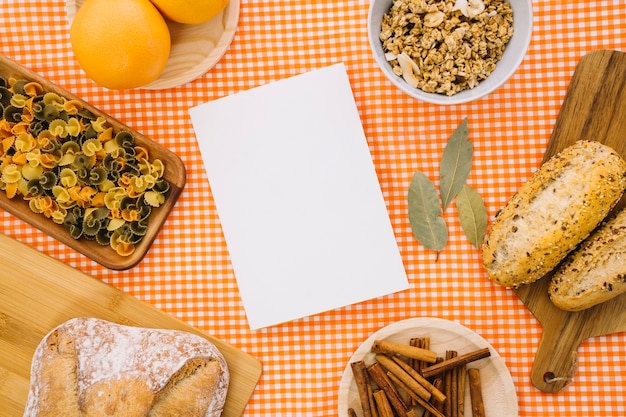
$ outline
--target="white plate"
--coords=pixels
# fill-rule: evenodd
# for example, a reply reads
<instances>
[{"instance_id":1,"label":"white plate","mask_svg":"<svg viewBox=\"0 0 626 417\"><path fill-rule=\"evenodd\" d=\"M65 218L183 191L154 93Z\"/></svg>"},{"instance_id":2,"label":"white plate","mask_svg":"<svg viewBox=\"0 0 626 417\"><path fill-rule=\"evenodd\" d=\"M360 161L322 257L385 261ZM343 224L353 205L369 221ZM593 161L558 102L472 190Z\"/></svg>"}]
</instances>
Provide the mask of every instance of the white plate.
<instances>
[{"instance_id":1,"label":"white plate","mask_svg":"<svg viewBox=\"0 0 626 417\"><path fill-rule=\"evenodd\" d=\"M223 56L233 40L238 23L240 8L240 0L230 0L225 9L216 16L207 22L199 24L183 24L167 21L170 31L172 44L169 59L163 72L157 80L140 88L145 89L164 89L179 86L196 79L211 69ZM66 0L66 11L68 20L70 24L77 11L83 4L85 0Z\"/></svg>"},{"instance_id":2,"label":"white plate","mask_svg":"<svg viewBox=\"0 0 626 417\"><path fill-rule=\"evenodd\" d=\"M443 356L446 350L456 350L459 355L489 346L491 356L471 363L467 366L481 369L481 379L484 404L487 415L501 417L518 417L517 397L512 378L503 360L491 345L479 335L462 325L446 320L434 318L413 318L394 323L376 332L360 345L351 358L344 371L340 386L338 402L338 417L348 417L347 408L353 408L361 417L362 411L350 364L359 360L364 360L367 365L373 363L375 354L370 352L372 343L376 340L383 340L399 343L408 344L411 338L418 337L430 337L430 350L437 352L438 356ZM466 389L465 412L466 417L472 417L469 393Z\"/></svg>"}]
</instances>

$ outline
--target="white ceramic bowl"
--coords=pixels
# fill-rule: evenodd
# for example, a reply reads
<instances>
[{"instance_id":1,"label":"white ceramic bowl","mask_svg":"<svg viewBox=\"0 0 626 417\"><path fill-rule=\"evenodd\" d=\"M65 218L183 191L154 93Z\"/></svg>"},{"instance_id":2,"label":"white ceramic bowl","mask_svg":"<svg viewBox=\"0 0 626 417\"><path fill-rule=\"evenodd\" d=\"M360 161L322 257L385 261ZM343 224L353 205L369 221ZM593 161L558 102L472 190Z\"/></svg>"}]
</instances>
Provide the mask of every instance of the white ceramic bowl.
<instances>
[{"instance_id":1,"label":"white ceramic bowl","mask_svg":"<svg viewBox=\"0 0 626 417\"><path fill-rule=\"evenodd\" d=\"M368 38L376 61L387 78L402 91L411 96L429 103L449 105L469 102L485 96L498 88L510 78L520 65L526 53L531 40L533 17L531 0L509 0L513 13L513 26L514 32L504 52L501 60L497 64L496 68L486 79L482 81L474 88L462 91L452 96L448 96L441 94L425 92L408 84L402 77L394 74L391 65L386 59L379 37L383 15L388 12L393 4L393 0L371 0L368 16Z\"/></svg>"}]
</instances>

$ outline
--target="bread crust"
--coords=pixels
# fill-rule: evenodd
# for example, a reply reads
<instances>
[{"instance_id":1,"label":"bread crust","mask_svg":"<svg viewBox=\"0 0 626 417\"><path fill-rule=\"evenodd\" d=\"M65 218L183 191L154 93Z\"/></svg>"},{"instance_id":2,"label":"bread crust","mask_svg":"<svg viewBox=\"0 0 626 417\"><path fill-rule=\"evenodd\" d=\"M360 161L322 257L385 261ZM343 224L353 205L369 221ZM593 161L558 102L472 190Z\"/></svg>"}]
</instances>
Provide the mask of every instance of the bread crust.
<instances>
[{"instance_id":1,"label":"bread crust","mask_svg":"<svg viewBox=\"0 0 626 417\"><path fill-rule=\"evenodd\" d=\"M544 163L514 195L496 217L482 247L484 266L491 280L506 287L515 287L536 281L552 270L582 241L599 225L619 200L626 187L626 162L611 148L596 141L578 141Z\"/></svg>"},{"instance_id":2,"label":"bread crust","mask_svg":"<svg viewBox=\"0 0 626 417\"><path fill-rule=\"evenodd\" d=\"M154 404L148 415L150 417L166 417L178 415L185 416L190 416L202 409L205 414L213 400L213 394L219 385L219 372L220 364L215 360L204 358L190 359L179 371L171 377L167 384L156 396Z\"/></svg>"},{"instance_id":3,"label":"bread crust","mask_svg":"<svg viewBox=\"0 0 626 417\"><path fill-rule=\"evenodd\" d=\"M41 358L42 364L40 374L41 384L36 392L41 401L51 405L41 410L39 417L56 417L60 416L77 417L83 417L78 404L79 400L77 368L77 355L74 341L60 328L50 333L45 344L41 349Z\"/></svg>"},{"instance_id":4,"label":"bread crust","mask_svg":"<svg viewBox=\"0 0 626 417\"><path fill-rule=\"evenodd\" d=\"M173 330L153 329L125 326L93 318L76 318L62 324L48 333L42 340L36 350L32 360L30 389L24 417L61 416L92 417L118 416L137 417L179 415L170 411L176 407L189 417L220 417L224 406L230 377L226 361L215 345L206 339L191 333Z\"/></svg>"},{"instance_id":5,"label":"bread crust","mask_svg":"<svg viewBox=\"0 0 626 417\"><path fill-rule=\"evenodd\" d=\"M614 298L626 291L626 265L624 261L626 256L626 209L624 209L601 226L574 251L568 255L566 259L552 276L548 292L551 300L558 308L568 311L579 311L584 310Z\"/></svg>"}]
</instances>

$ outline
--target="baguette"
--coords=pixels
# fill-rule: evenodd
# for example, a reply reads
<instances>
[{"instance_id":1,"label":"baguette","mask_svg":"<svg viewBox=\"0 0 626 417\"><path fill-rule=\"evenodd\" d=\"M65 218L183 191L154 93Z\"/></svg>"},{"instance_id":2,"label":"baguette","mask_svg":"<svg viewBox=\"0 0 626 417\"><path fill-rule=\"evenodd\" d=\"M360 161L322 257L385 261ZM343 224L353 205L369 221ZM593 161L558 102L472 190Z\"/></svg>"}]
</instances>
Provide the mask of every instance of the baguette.
<instances>
[{"instance_id":1,"label":"baguette","mask_svg":"<svg viewBox=\"0 0 626 417\"><path fill-rule=\"evenodd\" d=\"M604 302L626 292L626 264L624 260L626 256L626 211L624 208L614 217L607 221L566 258L552 277L549 288L549 295L551 300L558 308L568 311L580 311Z\"/></svg>"},{"instance_id":2,"label":"baguette","mask_svg":"<svg viewBox=\"0 0 626 417\"><path fill-rule=\"evenodd\" d=\"M514 195L498 214L482 246L484 266L491 280L506 287L516 287L536 281L552 270L581 242L599 225L619 200L626 187L626 163L612 148L595 141L578 141L544 163Z\"/></svg>"}]
</instances>

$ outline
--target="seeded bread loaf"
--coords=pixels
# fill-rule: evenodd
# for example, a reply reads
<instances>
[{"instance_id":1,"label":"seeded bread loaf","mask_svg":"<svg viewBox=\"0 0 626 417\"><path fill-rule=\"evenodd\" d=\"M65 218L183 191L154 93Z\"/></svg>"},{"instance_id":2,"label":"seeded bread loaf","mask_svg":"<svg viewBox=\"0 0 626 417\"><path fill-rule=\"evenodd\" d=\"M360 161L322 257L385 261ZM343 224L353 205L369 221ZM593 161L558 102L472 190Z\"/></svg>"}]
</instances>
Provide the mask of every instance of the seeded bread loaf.
<instances>
[{"instance_id":1,"label":"seeded bread loaf","mask_svg":"<svg viewBox=\"0 0 626 417\"><path fill-rule=\"evenodd\" d=\"M580 311L609 300L626 291L626 210L621 210L616 216L607 221L587 238L575 251L571 252L552 277L549 289L549 295L552 302L559 308L569 311Z\"/></svg>"},{"instance_id":2,"label":"seeded bread loaf","mask_svg":"<svg viewBox=\"0 0 626 417\"><path fill-rule=\"evenodd\" d=\"M226 362L217 348L207 340L189 332L131 327L93 318L76 318L62 324L48 333L38 346L32 359L30 390L24 417L102 417L113 416L136 417L161 417L179 415L189 417L220 417L224 405L229 382L229 374Z\"/></svg>"},{"instance_id":3,"label":"seeded bread loaf","mask_svg":"<svg viewBox=\"0 0 626 417\"><path fill-rule=\"evenodd\" d=\"M619 200L626 187L626 163L612 148L595 141L578 141L544 163L517 192L497 215L482 246L484 266L491 280L506 287L515 287L536 281L552 270L581 242L599 225Z\"/></svg>"}]
</instances>

